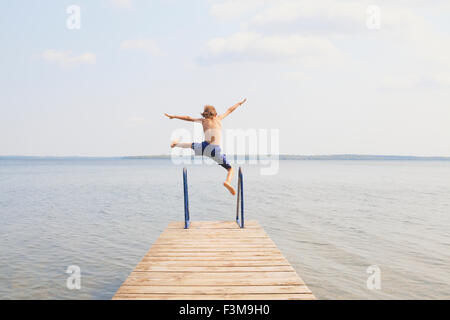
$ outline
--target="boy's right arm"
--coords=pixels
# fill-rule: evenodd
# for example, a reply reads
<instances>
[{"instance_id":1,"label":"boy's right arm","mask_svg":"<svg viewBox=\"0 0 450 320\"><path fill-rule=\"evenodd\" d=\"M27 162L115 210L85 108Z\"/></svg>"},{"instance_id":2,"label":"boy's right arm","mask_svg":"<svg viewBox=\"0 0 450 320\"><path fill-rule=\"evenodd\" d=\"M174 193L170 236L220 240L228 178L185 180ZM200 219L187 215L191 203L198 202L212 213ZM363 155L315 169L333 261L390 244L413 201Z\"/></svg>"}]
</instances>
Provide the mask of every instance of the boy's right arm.
<instances>
[{"instance_id":1,"label":"boy's right arm","mask_svg":"<svg viewBox=\"0 0 450 320\"><path fill-rule=\"evenodd\" d=\"M170 115L166 113L165 114L166 116L171 119L178 119L186 121L194 122L198 122L199 120L200 119L193 118L189 116L182 116Z\"/></svg>"}]
</instances>

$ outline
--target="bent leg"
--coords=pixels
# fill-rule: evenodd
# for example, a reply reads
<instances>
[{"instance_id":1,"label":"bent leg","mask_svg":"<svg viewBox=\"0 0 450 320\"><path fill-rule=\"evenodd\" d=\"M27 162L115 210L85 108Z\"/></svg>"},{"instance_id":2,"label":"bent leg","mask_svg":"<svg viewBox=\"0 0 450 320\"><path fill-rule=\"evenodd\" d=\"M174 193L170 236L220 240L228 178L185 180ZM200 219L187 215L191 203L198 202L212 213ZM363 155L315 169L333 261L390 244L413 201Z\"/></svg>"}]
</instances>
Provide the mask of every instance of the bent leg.
<instances>
[{"instance_id":1,"label":"bent leg","mask_svg":"<svg viewBox=\"0 0 450 320\"><path fill-rule=\"evenodd\" d=\"M205 155L211 158L221 166L227 170L228 171L226 179L224 183L223 184L228 190L232 195L235 195L236 193L235 189L231 186L231 179L232 181L234 171L230 164L228 163L225 155L221 153L221 150L219 146L215 146L211 145L205 149L204 155Z\"/></svg>"},{"instance_id":2,"label":"bent leg","mask_svg":"<svg viewBox=\"0 0 450 320\"><path fill-rule=\"evenodd\" d=\"M233 177L234 171L234 170L230 164L228 163L225 155L221 155L221 160L219 163L219 165L226 169L228 171L226 179L224 183L223 182L224 185L229 191L232 195L235 195L236 193L235 189L231 186L231 181Z\"/></svg>"},{"instance_id":3,"label":"bent leg","mask_svg":"<svg viewBox=\"0 0 450 320\"><path fill-rule=\"evenodd\" d=\"M234 170L230 165L230 169L229 167L227 175L225 182L223 184L229 191L232 195L235 195L236 193L235 189L231 186L231 181L233 177Z\"/></svg>"}]
</instances>

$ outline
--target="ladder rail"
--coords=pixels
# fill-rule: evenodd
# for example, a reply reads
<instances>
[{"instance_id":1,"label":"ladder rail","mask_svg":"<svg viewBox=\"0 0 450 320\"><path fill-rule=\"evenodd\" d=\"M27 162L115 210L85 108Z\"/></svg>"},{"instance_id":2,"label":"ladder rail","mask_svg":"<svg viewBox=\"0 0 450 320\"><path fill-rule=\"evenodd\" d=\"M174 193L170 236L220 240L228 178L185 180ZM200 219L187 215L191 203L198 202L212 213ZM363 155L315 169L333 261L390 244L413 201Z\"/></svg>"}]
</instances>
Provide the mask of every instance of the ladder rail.
<instances>
[{"instance_id":1,"label":"ladder rail","mask_svg":"<svg viewBox=\"0 0 450 320\"><path fill-rule=\"evenodd\" d=\"M238 176L238 189L237 194L236 217L236 222L240 228L244 228L244 207L243 184L243 178L242 169L243 168L239 167ZM185 224L184 229L188 229L190 226L189 202L188 187L187 170L185 166L183 169L183 178L184 200L184 208ZM240 217L239 215L240 212Z\"/></svg>"},{"instance_id":2,"label":"ladder rail","mask_svg":"<svg viewBox=\"0 0 450 320\"><path fill-rule=\"evenodd\" d=\"M243 168L239 167L238 176L238 188L237 195L236 216L236 221L238 225L240 228L244 228L244 207L243 186L243 178L242 169ZM239 210L241 214L240 218L239 216Z\"/></svg>"},{"instance_id":3,"label":"ladder rail","mask_svg":"<svg viewBox=\"0 0 450 320\"><path fill-rule=\"evenodd\" d=\"M185 229L188 229L190 225L189 205L188 194L188 190L187 173L187 169L185 168L183 168L183 178L184 198L184 204L185 224Z\"/></svg>"}]
</instances>

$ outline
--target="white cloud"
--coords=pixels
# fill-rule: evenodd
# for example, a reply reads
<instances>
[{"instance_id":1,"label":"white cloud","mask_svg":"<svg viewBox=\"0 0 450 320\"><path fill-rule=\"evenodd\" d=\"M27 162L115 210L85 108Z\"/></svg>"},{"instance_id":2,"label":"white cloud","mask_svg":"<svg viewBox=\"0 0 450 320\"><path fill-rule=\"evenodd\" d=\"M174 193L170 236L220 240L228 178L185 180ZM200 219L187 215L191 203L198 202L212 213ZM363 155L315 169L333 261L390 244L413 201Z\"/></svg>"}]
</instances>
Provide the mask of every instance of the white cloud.
<instances>
[{"instance_id":1,"label":"white cloud","mask_svg":"<svg viewBox=\"0 0 450 320\"><path fill-rule=\"evenodd\" d=\"M131 8L133 4L132 0L110 0L110 1L115 7L122 8Z\"/></svg>"},{"instance_id":2,"label":"white cloud","mask_svg":"<svg viewBox=\"0 0 450 320\"><path fill-rule=\"evenodd\" d=\"M403 90L412 88L416 86L417 86L420 81L420 77L416 75L391 75L383 78L381 84L380 89L387 90L397 89Z\"/></svg>"},{"instance_id":3,"label":"white cloud","mask_svg":"<svg viewBox=\"0 0 450 320\"><path fill-rule=\"evenodd\" d=\"M152 39L147 39L139 38L141 39L127 40L123 41L120 46L121 50L126 50L143 51L155 56L159 56L163 53L162 52L156 40Z\"/></svg>"},{"instance_id":4,"label":"white cloud","mask_svg":"<svg viewBox=\"0 0 450 320\"><path fill-rule=\"evenodd\" d=\"M443 34L428 20L422 16L419 16L412 11L400 8L389 7L382 11L382 27L386 28L388 32L387 35L394 41L398 41L407 48L409 48L410 54L426 61L431 66L439 68L443 67L450 68L450 59L447 58L450 56L450 38L448 34Z\"/></svg>"},{"instance_id":5,"label":"white cloud","mask_svg":"<svg viewBox=\"0 0 450 320\"><path fill-rule=\"evenodd\" d=\"M334 33L343 31L350 32L354 32L358 30L364 30L366 15L365 10L367 6L363 3L354 1L340 2L329 0L314 1L296 0L229 0L213 4L210 10L210 14L220 20L226 20L239 19L246 15L246 21L242 24L246 27L258 27L301 23L301 26L295 30L296 32L317 29L323 32L324 30Z\"/></svg>"},{"instance_id":6,"label":"white cloud","mask_svg":"<svg viewBox=\"0 0 450 320\"><path fill-rule=\"evenodd\" d=\"M228 19L232 20L243 19L242 26L255 31L262 28L271 29L284 27L291 32L300 33L309 33L317 31L321 33L335 34L339 33L352 34L359 32L368 31L366 25L368 4L374 4L368 1L352 0L343 1L329 0L314 1L306 0L227 0L211 5L210 14L220 20ZM415 14L410 5L406 7L406 2L389 0L378 4L381 11L382 27L391 31L404 32L418 29L426 23L425 19ZM428 1L431 5L445 3L438 0L434 2ZM424 0L415 0L419 4L424 3Z\"/></svg>"},{"instance_id":7,"label":"white cloud","mask_svg":"<svg viewBox=\"0 0 450 320\"><path fill-rule=\"evenodd\" d=\"M77 56L72 54L72 51L64 51L52 49L48 49L42 53L41 58L48 62L55 63L63 67L68 67L77 65L82 64L94 64L96 61L96 55L92 53L85 53Z\"/></svg>"},{"instance_id":8,"label":"white cloud","mask_svg":"<svg viewBox=\"0 0 450 320\"><path fill-rule=\"evenodd\" d=\"M325 31L330 33L343 32L353 32L365 30L365 21L366 17L365 10L367 6L359 2L344 2L328 1L324 0L320 1L308 1L288 0L286 1L276 1L274 5L268 7L256 13L252 19L247 23L251 26L264 26L270 24L285 24L300 23L299 28L295 31L310 30L316 30Z\"/></svg>"},{"instance_id":9,"label":"white cloud","mask_svg":"<svg viewBox=\"0 0 450 320\"><path fill-rule=\"evenodd\" d=\"M387 59L386 64L392 64L392 76L381 83L383 87L408 87L441 86L446 85L447 79L439 73L450 74L450 36L441 30L428 15L422 14L424 6L436 12L446 11L442 8L450 8L448 1L440 0L431 1L419 0L380 0L376 2L381 11L381 30L370 30L366 27L367 7L374 1L349 0L345 1L327 0L316 1L304 0L225 0L211 5L210 14L219 20L234 20L239 23L241 32L227 38L218 38L210 40L207 44L207 59L223 58L285 58L295 56L305 56L300 44L308 40L300 40L301 35L307 35L317 43L329 44L328 48L317 51L323 53L330 52L324 57L334 57L337 50L331 43L338 47L342 44L349 53L358 52L355 47L369 44L367 39L372 39L371 47L377 44ZM407 79L400 79L394 74L401 71L394 68L403 65L396 63L397 49L402 50L410 63L415 63L412 69L418 66L423 70ZM279 39L293 39L293 43ZM389 62L389 52L393 58ZM354 38L354 44L349 43ZM248 36L236 36L240 34ZM359 38L354 37L357 33Z\"/></svg>"},{"instance_id":10,"label":"white cloud","mask_svg":"<svg viewBox=\"0 0 450 320\"><path fill-rule=\"evenodd\" d=\"M209 41L206 45L205 51L200 58L200 62L211 63L220 61L241 60L254 60L273 61L294 60L302 62L309 65L318 62L334 62L342 58L342 53L328 40L312 36L290 35L265 36L261 34L252 32L239 32L225 38L215 38Z\"/></svg>"}]
</instances>

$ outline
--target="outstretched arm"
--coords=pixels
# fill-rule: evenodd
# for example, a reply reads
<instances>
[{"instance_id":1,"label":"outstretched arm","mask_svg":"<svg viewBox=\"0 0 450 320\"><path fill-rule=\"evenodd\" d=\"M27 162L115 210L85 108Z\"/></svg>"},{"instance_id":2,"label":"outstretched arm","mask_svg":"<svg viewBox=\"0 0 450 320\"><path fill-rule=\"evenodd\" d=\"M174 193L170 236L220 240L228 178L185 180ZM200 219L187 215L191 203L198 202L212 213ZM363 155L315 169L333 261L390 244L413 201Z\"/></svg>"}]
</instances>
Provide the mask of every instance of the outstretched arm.
<instances>
[{"instance_id":1,"label":"outstretched arm","mask_svg":"<svg viewBox=\"0 0 450 320\"><path fill-rule=\"evenodd\" d=\"M245 103L247 99L245 97L245 99L239 102L232 106L223 114L219 116L221 118L219 119L224 119L226 117L240 106Z\"/></svg>"},{"instance_id":2,"label":"outstretched arm","mask_svg":"<svg viewBox=\"0 0 450 320\"><path fill-rule=\"evenodd\" d=\"M192 122L197 121L200 119L189 117L191 116L182 116L170 115L166 113L165 114L166 116L171 119L178 119L186 121L190 121Z\"/></svg>"}]
</instances>

